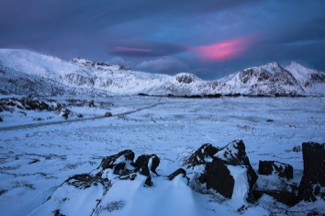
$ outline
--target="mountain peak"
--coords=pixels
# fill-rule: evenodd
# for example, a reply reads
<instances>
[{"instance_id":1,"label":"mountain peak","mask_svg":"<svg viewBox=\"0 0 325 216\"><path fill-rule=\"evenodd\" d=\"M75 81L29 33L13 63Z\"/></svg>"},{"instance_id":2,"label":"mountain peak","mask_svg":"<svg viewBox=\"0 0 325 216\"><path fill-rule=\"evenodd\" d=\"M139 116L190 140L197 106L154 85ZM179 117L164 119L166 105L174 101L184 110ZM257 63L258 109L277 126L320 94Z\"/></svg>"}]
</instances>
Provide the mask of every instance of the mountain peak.
<instances>
[{"instance_id":1,"label":"mountain peak","mask_svg":"<svg viewBox=\"0 0 325 216\"><path fill-rule=\"evenodd\" d=\"M176 74L175 76L176 80L180 83L184 83L188 84L194 82L194 81L198 81L200 80L195 74L187 73L183 72L183 73Z\"/></svg>"},{"instance_id":2,"label":"mountain peak","mask_svg":"<svg viewBox=\"0 0 325 216\"><path fill-rule=\"evenodd\" d=\"M262 66L263 68L263 66L266 67L280 67L280 65L276 62L271 62Z\"/></svg>"},{"instance_id":3,"label":"mountain peak","mask_svg":"<svg viewBox=\"0 0 325 216\"><path fill-rule=\"evenodd\" d=\"M305 66L295 61L291 61L290 65L286 66L289 67L293 67L297 68L298 67L303 68L307 68Z\"/></svg>"},{"instance_id":4,"label":"mountain peak","mask_svg":"<svg viewBox=\"0 0 325 216\"><path fill-rule=\"evenodd\" d=\"M277 68L282 67L276 62L272 62L265 64L261 66L257 66L248 68L243 70L243 71L252 70L252 69L254 70L258 70L262 69L267 71L273 73L273 71Z\"/></svg>"}]
</instances>

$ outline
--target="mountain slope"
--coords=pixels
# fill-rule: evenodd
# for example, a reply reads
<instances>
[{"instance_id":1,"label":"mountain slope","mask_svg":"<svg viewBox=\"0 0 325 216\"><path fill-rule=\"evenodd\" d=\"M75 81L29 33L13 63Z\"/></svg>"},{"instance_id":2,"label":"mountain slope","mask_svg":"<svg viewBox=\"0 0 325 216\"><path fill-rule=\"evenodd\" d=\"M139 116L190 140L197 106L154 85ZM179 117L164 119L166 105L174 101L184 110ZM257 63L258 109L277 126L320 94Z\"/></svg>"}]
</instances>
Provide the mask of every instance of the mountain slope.
<instances>
[{"instance_id":1,"label":"mountain slope","mask_svg":"<svg viewBox=\"0 0 325 216\"><path fill-rule=\"evenodd\" d=\"M87 94L88 95L135 95L141 93L152 95L172 95L179 96L229 94L258 95L265 95L269 96L278 95L325 95L325 73L306 68L296 63L290 65L284 68L276 63L272 63L258 67L254 67L243 70L237 73L216 81L204 81L192 74L182 73L172 76L160 74L154 74L135 71L123 66L100 63L78 58L73 59L69 62L52 56L49 56L25 50L7 49L0 49L0 64L1 82L0 93L5 94L27 94L56 95L70 94L77 95Z\"/></svg>"},{"instance_id":2,"label":"mountain slope","mask_svg":"<svg viewBox=\"0 0 325 216\"><path fill-rule=\"evenodd\" d=\"M295 62L291 62L291 64L284 68L287 70L295 77L297 81L305 91L308 94L316 94L320 92L325 92L324 88L325 84L325 73L317 70L314 70L307 68L300 64Z\"/></svg>"}]
</instances>

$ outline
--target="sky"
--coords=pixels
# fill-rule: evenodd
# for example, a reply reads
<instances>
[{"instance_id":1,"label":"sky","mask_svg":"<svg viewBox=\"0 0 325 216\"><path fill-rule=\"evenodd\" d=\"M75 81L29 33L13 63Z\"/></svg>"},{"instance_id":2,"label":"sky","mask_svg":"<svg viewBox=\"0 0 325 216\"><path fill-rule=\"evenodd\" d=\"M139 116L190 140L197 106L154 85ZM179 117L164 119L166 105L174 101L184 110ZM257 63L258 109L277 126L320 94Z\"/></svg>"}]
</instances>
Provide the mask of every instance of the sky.
<instances>
[{"instance_id":1,"label":"sky","mask_svg":"<svg viewBox=\"0 0 325 216\"><path fill-rule=\"evenodd\" d=\"M154 73L175 74L182 72L194 73L200 78L209 80L216 79L248 67L257 66L272 62L277 62L285 66L294 60L309 67L325 71L325 0L319 0L206 0L202 1L194 0L124 0L118 1L112 0L0 0L0 48L14 48L25 49L55 56L68 60L75 57L79 57L102 62L125 65L135 70L145 71Z\"/></svg>"}]
</instances>

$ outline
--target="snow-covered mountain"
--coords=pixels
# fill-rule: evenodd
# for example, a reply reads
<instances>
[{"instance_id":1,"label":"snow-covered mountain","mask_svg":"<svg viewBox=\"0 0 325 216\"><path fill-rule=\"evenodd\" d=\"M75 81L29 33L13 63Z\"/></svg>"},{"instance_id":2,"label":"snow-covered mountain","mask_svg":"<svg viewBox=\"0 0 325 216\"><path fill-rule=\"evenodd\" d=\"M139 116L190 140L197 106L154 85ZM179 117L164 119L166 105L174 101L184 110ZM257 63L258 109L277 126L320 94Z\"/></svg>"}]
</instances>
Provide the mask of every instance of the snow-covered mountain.
<instances>
[{"instance_id":1,"label":"snow-covered mountain","mask_svg":"<svg viewBox=\"0 0 325 216\"><path fill-rule=\"evenodd\" d=\"M277 63L273 62L259 67L254 67L243 70L226 78L223 78L222 81L226 83L230 86L230 91L248 95L305 95L306 93L299 83L290 71L282 67Z\"/></svg>"},{"instance_id":2,"label":"snow-covered mountain","mask_svg":"<svg viewBox=\"0 0 325 216\"><path fill-rule=\"evenodd\" d=\"M11 49L0 49L0 72L1 76L0 83L0 94L27 94L50 95L62 95L66 94L73 95L83 94L94 95L134 95L138 94L159 95L191 96L196 95L230 95L237 94L254 96L255 95L325 95L325 73L315 70L309 69L299 64L294 62L287 67L283 67L276 63L272 63L258 67L254 67L246 69L219 80L211 81L204 81L192 74L186 73L182 73L172 76L160 74L154 74L135 71L123 66L100 63L78 58L67 61L54 57L45 55L25 50Z\"/></svg>"}]
</instances>

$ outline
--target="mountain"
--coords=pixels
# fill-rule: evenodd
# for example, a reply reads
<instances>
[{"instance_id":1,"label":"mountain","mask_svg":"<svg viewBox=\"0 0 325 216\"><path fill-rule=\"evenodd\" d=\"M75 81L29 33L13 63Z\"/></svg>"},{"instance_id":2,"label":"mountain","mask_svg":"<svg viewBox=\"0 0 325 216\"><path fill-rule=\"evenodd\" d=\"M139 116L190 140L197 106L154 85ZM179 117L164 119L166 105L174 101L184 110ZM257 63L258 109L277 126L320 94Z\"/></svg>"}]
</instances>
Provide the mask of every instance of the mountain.
<instances>
[{"instance_id":1,"label":"mountain","mask_svg":"<svg viewBox=\"0 0 325 216\"><path fill-rule=\"evenodd\" d=\"M282 67L277 63L273 62L259 67L254 67L243 70L237 73L226 78L223 78L222 81L229 85L232 92L234 92L249 95L305 95L305 91L290 71Z\"/></svg>"},{"instance_id":2,"label":"mountain","mask_svg":"<svg viewBox=\"0 0 325 216\"><path fill-rule=\"evenodd\" d=\"M0 94L25 94L48 95L101 95L105 96L110 95L135 95L139 94L158 95L192 96L201 95L231 95L238 94L252 96L261 95L272 96L276 95L291 96L296 96L325 95L325 73L315 70L309 69L297 63L293 62L287 67L283 67L276 63L272 63L261 66L245 69L222 79L213 81L206 81L202 80L193 74L186 73L182 73L172 76L160 74L154 74L137 71L132 70L124 66L100 63L78 58L73 59L70 61L65 61L56 57L45 55L25 50L13 49L0 49L0 72L1 76L0 83Z\"/></svg>"}]
</instances>

